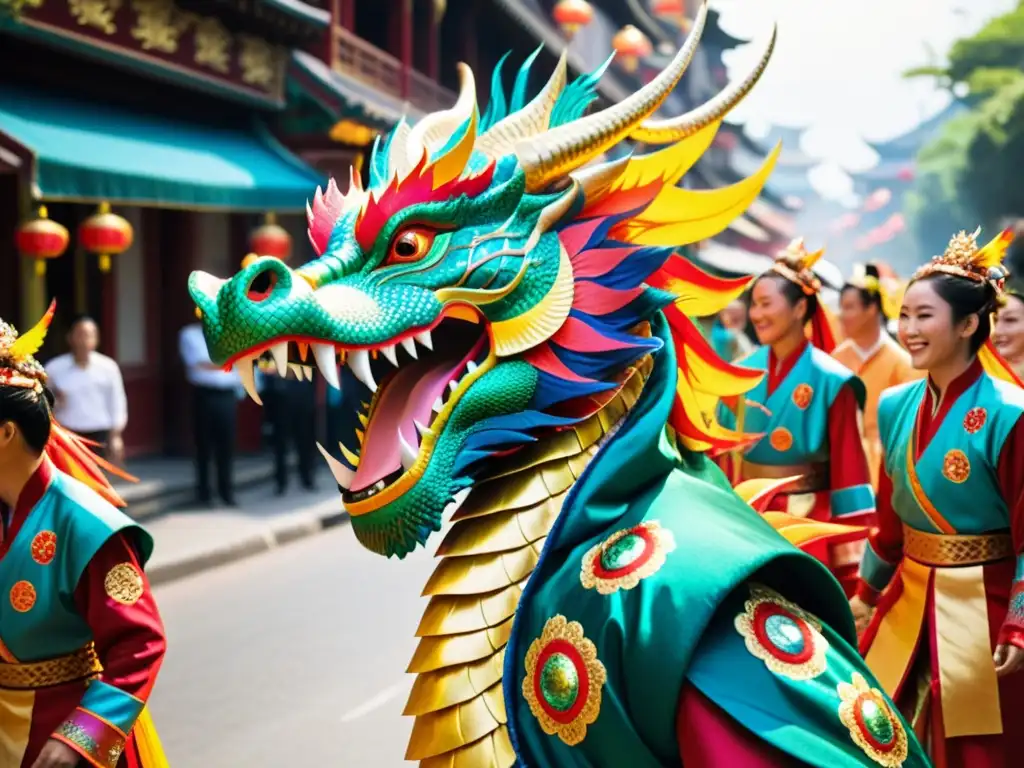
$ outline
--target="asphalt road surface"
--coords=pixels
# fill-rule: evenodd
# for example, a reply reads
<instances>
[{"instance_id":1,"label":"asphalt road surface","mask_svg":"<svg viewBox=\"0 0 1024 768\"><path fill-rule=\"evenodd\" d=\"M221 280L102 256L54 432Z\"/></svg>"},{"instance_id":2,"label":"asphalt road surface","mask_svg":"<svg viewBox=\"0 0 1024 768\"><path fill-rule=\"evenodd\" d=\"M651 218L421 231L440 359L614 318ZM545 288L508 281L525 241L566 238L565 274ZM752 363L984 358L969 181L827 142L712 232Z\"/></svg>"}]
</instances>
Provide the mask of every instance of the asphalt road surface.
<instances>
[{"instance_id":1,"label":"asphalt road surface","mask_svg":"<svg viewBox=\"0 0 1024 768\"><path fill-rule=\"evenodd\" d=\"M401 715L413 677L404 672L417 643L413 635L426 602L419 594L435 563L430 554L421 550L404 561L388 560L362 549L347 525L247 560L156 589L170 647L150 704L171 768L305 768L309 766L392 768L413 765L402 760L412 720Z\"/></svg>"}]
</instances>

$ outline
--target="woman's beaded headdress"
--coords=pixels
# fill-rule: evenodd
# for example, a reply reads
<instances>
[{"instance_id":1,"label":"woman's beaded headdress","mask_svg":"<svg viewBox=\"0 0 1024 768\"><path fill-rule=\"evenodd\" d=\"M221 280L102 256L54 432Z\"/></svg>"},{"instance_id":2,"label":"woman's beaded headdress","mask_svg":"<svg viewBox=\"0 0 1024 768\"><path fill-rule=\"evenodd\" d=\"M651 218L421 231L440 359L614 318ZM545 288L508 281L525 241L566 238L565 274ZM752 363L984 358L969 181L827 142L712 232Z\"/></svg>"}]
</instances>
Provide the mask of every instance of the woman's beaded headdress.
<instances>
[{"instance_id":1,"label":"woman's beaded headdress","mask_svg":"<svg viewBox=\"0 0 1024 768\"><path fill-rule=\"evenodd\" d=\"M52 302L41 320L31 329L20 336L14 327L0 318L0 386L8 386L29 389L41 394L47 379L44 368L34 357L41 347L44 341L55 311L56 303Z\"/></svg>"},{"instance_id":2,"label":"woman's beaded headdress","mask_svg":"<svg viewBox=\"0 0 1024 768\"><path fill-rule=\"evenodd\" d=\"M796 284L808 295L816 294L822 289L820 280L813 271L813 267L822 257L824 249L812 252L808 252L804 244L803 238L796 238L787 247L776 255L772 270Z\"/></svg>"},{"instance_id":3,"label":"woman's beaded headdress","mask_svg":"<svg viewBox=\"0 0 1024 768\"><path fill-rule=\"evenodd\" d=\"M980 227L971 234L961 231L952 238L944 253L919 268L914 274L913 279L917 280L932 274L941 273L969 279L980 283L987 282L993 286L998 294L1002 294L1009 271L1002 263L1007 249L1014 238L1012 230L1006 229L984 246L979 248L977 244L977 238L980 233Z\"/></svg>"}]
</instances>

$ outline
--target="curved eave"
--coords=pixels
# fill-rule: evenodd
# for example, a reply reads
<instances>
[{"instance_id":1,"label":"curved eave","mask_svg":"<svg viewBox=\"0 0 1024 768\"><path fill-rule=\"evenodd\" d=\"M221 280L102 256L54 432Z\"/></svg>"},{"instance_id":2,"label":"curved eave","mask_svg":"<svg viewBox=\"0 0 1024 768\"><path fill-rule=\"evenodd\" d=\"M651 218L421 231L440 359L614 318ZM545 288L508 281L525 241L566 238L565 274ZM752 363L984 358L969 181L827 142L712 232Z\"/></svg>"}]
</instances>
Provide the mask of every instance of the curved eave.
<instances>
[{"instance_id":1,"label":"curved eave","mask_svg":"<svg viewBox=\"0 0 1024 768\"><path fill-rule=\"evenodd\" d=\"M331 25L331 15L329 11L312 6L300 0L261 0L262 4L280 11L317 29L325 30Z\"/></svg>"}]
</instances>

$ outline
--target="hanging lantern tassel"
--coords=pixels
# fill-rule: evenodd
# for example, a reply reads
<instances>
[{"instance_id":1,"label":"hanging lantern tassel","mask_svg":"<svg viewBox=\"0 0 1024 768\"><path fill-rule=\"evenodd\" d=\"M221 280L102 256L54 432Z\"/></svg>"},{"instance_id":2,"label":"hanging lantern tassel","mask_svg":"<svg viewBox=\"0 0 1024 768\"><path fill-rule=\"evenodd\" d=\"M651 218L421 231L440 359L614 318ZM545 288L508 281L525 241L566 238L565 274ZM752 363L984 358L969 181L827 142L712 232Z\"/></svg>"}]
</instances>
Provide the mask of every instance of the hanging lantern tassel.
<instances>
[{"instance_id":1,"label":"hanging lantern tassel","mask_svg":"<svg viewBox=\"0 0 1024 768\"><path fill-rule=\"evenodd\" d=\"M35 263L35 274L40 278L46 275L48 259L58 258L66 251L70 238L68 230L60 224L48 218L47 208L41 205L38 210L38 218L24 223L16 230L15 237L16 248L23 257L33 259Z\"/></svg>"},{"instance_id":2,"label":"hanging lantern tassel","mask_svg":"<svg viewBox=\"0 0 1024 768\"><path fill-rule=\"evenodd\" d=\"M132 246L134 235L133 228L127 220L111 211L109 203L103 202L98 207L97 213L81 224L78 231L79 241L84 249L97 255L100 272L107 273L111 270L111 257L119 255Z\"/></svg>"}]
</instances>

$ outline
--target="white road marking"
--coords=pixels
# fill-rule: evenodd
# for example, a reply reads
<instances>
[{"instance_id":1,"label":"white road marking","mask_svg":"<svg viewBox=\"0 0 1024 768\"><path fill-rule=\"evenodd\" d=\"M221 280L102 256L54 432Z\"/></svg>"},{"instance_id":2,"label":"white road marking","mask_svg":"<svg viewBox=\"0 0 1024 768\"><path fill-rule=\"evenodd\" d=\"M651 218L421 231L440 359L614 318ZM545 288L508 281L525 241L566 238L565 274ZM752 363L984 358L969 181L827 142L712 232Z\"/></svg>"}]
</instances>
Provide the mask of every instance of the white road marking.
<instances>
[{"instance_id":1,"label":"white road marking","mask_svg":"<svg viewBox=\"0 0 1024 768\"><path fill-rule=\"evenodd\" d=\"M400 694L407 688L407 683L403 682L394 685L382 691L372 698L361 705L343 715L341 719L342 724L354 721L366 715L383 706Z\"/></svg>"}]
</instances>

